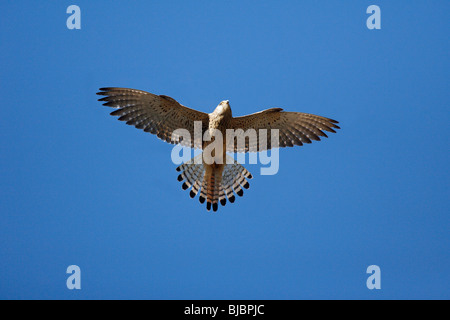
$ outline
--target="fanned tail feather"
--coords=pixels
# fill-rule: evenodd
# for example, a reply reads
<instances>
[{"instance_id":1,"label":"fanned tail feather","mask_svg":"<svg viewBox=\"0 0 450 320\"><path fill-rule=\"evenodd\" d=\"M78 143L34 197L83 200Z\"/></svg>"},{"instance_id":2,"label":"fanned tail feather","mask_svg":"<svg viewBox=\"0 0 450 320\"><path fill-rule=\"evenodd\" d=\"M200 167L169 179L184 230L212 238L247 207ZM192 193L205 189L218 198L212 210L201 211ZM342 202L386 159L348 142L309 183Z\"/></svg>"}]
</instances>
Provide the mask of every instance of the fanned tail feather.
<instances>
[{"instance_id":1,"label":"fanned tail feather","mask_svg":"<svg viewBox=\"0 0 450 320\"><path fill-rule=\"evenodd\" d=\"M202 162L202 153L196 157L185 163L179 166L176 170L182 173L178 176L178 181L183 182L182 187L184 190L191 188L189 197L194 198L198 193L200 203L206 202L207 210L217 211L219 201L222 206L226 205L227 200L232 204L235 200L235 193L239 196L243 196L243 189L249 189L249 183L247 179L252 179L252 175L239 163L229 156L227 156L227 161L222 170L209 167L206 169Z\"/></svg>"},{"instance_id":2,"label":"fanned tail feather","mask_svg":"<svg viewBox=\"0 0 450 320\"><path fill-rule=\"evenodd\" d=\"M243 166L233 159L227 155L227 163L232 163L226 165L223 173L222 184L223 191L231 204L235 201L235 197L233 191L239 196L243 196L243 188L248 189L249 187L249 183L246 179L252 179L252 175ZM223 204L221 200L222 205L226 205L226 200L227 199L223 198Z\"/></svg>"}]
</instances>

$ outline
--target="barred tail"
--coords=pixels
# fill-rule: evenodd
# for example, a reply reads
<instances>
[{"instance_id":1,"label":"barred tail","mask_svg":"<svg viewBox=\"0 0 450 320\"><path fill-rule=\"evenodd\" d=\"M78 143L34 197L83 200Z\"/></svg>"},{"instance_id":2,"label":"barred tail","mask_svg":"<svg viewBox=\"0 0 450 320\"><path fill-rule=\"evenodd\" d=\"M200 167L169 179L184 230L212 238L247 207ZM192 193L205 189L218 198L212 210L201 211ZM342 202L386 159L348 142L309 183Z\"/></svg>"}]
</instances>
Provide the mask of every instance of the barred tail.
<instances>
[{"instance_id":1,"label":"barred tail","mask_svg":"<svg viewBox=\"0 0 450 320\"><path fill-rule=\"evenodd\" d=\"M205 172L204 167L202 161L202 156L201 154L196 157L185 163L176 168L177 172L178 171L182 173L177 177L178 181L184 181L182 185L183 191L191 187L190 193L190 197L193 198L196 196L200 189L203 178Z\"/></svg>"},{"instance_id":2,"label":"barred tail","mask_svg":"<svg viewBox=\"0 0 450 320\"><path fill-rule=\"evenodd\" d=\"M239 196L242 197L243 195L243 188L247 190L250 186L248 180L253 178L250 172L243 167L243 166L233 159L227 155L227 163L232 163L226 165L223 172L222 183L222 187L224 195L221 200L221 204L224 205L226 204L226 198L231 203L235 202L235 197L233 191Z\"/></svg>"},{"instance_id":3,"label":"barred tail","mask_svg":"<svg viewBox=\"0 0 450 320\"><path fill-rule=\"evenodd\" d=\"M176 170L182 172L178 177L178 181L184 181L182 187L184 190L191 188L189 197L193 198L200 192L199 199L200 203L206 202L207 210L217 211L219 201L222 206L226 205L227 199L232 204L235 200L234 192L239 196L243 196L243 188L248 190L249 186L247 179L252 179L252 175L241 165L232 158L227 155L227 163L222 167L204 166L201 159L202 154L181 165Z\"/></svg>"}]
</instances>

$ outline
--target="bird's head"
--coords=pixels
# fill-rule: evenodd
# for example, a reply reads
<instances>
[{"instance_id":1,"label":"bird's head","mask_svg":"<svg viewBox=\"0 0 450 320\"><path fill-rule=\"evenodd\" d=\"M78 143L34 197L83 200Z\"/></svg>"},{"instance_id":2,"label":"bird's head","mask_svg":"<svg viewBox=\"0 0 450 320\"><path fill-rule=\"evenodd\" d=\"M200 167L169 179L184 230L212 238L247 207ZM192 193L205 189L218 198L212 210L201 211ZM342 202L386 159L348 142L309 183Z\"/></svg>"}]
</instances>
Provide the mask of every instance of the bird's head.
<instances>
[{"instance_id":1,"label":"bird's head","mask_svg":"<svg viewBox=\"0 0 450 320\"><path fill-rule=\"evenodd\" d=\"M220 103L216 108L214 112L221 115L224 115L229 113L231 117L231 110L230 105L228 100L225 100L221 102Z\"/></svg>"}]
</instances>

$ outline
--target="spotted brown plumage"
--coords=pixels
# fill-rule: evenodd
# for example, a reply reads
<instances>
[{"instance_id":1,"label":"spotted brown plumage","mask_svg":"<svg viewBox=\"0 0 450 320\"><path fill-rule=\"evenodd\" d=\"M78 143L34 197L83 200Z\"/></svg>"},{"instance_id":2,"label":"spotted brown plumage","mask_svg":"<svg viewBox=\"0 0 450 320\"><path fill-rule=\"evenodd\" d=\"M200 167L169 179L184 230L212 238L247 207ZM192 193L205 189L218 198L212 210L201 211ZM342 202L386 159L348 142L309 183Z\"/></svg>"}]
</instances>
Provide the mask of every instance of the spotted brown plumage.
<instances>
[{"instance_id":1,"label":"spotted brown plumage","mask_svg":"<svg viewBox=\"0 0 450 320\"><path fill-rule=\"evenodd\" d=\"M249 115L233 118L230 106L228 101L222 101L213 112L209 114L185 107L172 98L164 95L156 95L140 90L110 87L112 88L101 88L97 94L104 97L99 99L106 106L117 109L110 114L119 117L118 119L145 131L154 134L159 138L169 143L205 150L215 139L203 141L202 137L205 132L213 135L214 130L220 131L224 137L222 149L211 156L203 154L177 167L177 171L181 172L178 178L184 190L190 189L189 194L192 199L199 194L199 201L206 204L207 210L217 211L219 203L224 206L228 200L232 204L235 200L235 194L243 197L243 189L249 189L248 179L253 177L243 166L227 156L226 152L257 152L277 147L286 147L299 146L327 136L325 132L336 132L338 121L324 117L300 112L286 112L279 108L272 108ZM241 129L240 134L236 135L232 141L226 141L226 129ZM175 134L176 129L186 129L191 136L191 141L184 141L180 135ZM257 139L243 138L243 144L237 143L241 136L253 129ZM202 135L198 138L194 131L196 121L200 122ZM271 129L276 129L279 134L277 141L275 134L271 134ZM267 143L261 143L261 138L267 135Z\"/></svg>"},{"instance_id":2,"label":"spotted brown plumage","mask_svg":"<svg viewBox=\"0 0 450 320\"><path fill-rule=\"evenodd\" d=\"M118 116L120 121L126 121L126 124L135 126L137 128L156 135L159 138L169 143L180 143L181 145L194 148L195 147L194 134L194 121L202 121L202 131L209 125L209 116L205 113L185 107L172 98L162 95L156 95L140 90L121 88L101 88L97 95L105 96L98 100L104 102L103 105L118 109L110 113L114 116ZM192 138L189 144L183 141L172 140L172 133L179 128L183 128L188 130Z\"/></svg>"},{"instance_id":3,"label":"spotted brown plumage","mask_svg":"<svg viewBox=\"0 0 450 320\"><path fill-rule=\"evenodd\" d=\"M278 147L293 147L294 145L301 146L305 143L311 143L312 140L321 141L320 137L328 137L324 131L336 133L335 129L340 129L337 125L338 121L331 119L306 113L294 112L285 112L280 108L273 108L249 115L233 118L230 124L231 128L236 129L240 128L244 131L254 128L257 135L257 139L253 144L249 139L245 140L245 146L239 146L235 143L230 147L229 145L226 151L235 152L263 151L272 148L272 142L271 129L278 129L279 134ZM260 129L267 129L267 145L259 143Z\"/></svg>"}]
</instances>

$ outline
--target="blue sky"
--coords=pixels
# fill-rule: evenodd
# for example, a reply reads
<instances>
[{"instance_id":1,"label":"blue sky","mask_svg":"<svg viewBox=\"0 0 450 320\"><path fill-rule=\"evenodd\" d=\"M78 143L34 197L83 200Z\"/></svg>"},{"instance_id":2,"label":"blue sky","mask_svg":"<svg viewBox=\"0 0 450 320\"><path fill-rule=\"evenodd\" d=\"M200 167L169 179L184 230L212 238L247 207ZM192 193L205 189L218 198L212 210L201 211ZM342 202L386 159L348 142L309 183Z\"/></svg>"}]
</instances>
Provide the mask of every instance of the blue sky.
<instances>
[{"instance_id":1,"label":"blue sky","mask_svg":"<svg viewBox=\"0 0 450 320\"><path fill-rule=\"evenodd\" d=\"M449 134L449 1L374 1L132 1L13 1L3 1L0 6L0 50L2 113L0 120L1 151L0 156L0 299L449 299ZM172 147L151 135L119 122L96 100L98 87L122 86L168 95L185 105L209 113L221 100L229 99L235 117L275 106L339 119L342 129L325 140L305 146L280 150L280 172L275 176L259 176L259 165L246 165L254 175L250 189L234 203L211 213L181 189L170 155ZM82 271L81 290L66 289L66 267L77 264ZM366 29L366 8L373 3L381 7L381 30ZM381 269L381 290L366 289L366 267L377 264ZM67 7L73 3L81 7L81 30L66 29Z\"/></svg>"}]
</instances>

